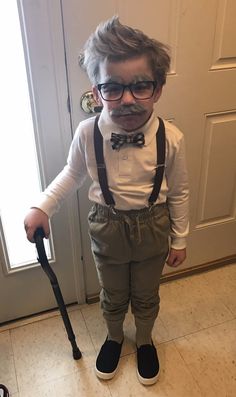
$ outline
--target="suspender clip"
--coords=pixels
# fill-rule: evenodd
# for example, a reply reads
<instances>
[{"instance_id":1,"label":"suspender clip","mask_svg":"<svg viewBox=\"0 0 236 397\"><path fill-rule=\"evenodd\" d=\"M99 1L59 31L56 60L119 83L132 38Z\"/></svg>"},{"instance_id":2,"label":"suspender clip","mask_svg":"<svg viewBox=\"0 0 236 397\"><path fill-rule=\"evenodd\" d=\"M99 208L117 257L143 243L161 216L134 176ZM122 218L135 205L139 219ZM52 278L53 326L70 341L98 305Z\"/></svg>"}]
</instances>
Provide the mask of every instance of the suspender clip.
<instances>
[{"instance_id":1,"label":"suspender clip","mask_svg":"<svg viewBox=\"0 0 236 397\"><path fill-rule=\"evenodd\" d=\"M109 205L109 208L114 215L118 214L117 213L115 209L114 205Z\"/></svg>"},{"instance_id":2,"label":"suspender clip","mask_svg":"<svg viewBox=\"0 0 236 397\"><path fill-rule=\"evenodd\" d=\"M151 211L154 204L154 202L149 202L149 211Z\"/></svg>"}]
</instances>

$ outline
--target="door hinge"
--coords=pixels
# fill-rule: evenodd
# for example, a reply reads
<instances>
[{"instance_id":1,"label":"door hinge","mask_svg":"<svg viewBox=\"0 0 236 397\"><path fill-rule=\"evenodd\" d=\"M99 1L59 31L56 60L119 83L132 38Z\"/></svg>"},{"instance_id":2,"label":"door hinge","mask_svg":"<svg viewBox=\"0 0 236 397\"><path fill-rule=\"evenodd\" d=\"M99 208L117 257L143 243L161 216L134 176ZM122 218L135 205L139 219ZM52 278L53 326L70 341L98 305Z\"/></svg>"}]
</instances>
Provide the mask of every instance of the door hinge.
<instances>
[{"instance_id":1,"label":"door hinge","mask_svg":"<svg viewBox=\"0 0 236 397\"><path fill-rule=\"evenodd\" d=\"M69 95L68 94L67 103L67 108L69 113L71 114L71 104Z\"/></svg>"}]
</instances>

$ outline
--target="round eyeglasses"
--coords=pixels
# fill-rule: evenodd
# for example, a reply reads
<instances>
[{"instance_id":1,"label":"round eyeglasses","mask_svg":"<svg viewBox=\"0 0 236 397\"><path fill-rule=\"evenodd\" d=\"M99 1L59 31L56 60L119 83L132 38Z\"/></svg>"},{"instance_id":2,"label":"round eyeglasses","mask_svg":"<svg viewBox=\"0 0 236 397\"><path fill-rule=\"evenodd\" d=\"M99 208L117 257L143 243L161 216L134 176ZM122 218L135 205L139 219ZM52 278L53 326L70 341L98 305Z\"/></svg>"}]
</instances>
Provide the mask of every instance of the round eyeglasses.
<instances>
[{"instance_id":1,"label":"round eyeglasses","mask_svg":"<svg viewBox=\"0 0 236 397\"><path fill-rule=\"evenodd\" d=\"M106 101L116 101L121 99L124 93L125 89L129 89L134 98L140 100L150 99L153 95L156 87L157 87L157 81L138 81L140 82L127 84L128 85L113 82L109 83L98 84L97 87L100 93L102 98Z\"/></svg>"}]
</instances>

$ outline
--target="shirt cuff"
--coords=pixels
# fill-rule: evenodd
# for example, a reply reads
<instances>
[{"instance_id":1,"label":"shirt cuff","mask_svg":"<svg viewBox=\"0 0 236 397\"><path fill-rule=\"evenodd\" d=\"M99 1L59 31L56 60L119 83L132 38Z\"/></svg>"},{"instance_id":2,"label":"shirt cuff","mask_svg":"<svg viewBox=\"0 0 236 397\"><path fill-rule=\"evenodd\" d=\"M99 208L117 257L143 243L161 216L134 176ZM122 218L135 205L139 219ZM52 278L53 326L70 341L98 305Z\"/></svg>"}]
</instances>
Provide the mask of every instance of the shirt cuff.
<instances>
[{"instance_id":1,"label":"shirt cuff","mask_svg":"<svg viewBox=\"0 0 236 397\"><path fill-rule=\"evenodd\" d=\"M178 250L185 249L187 245L186 238L184 237L173 237L175 238L171 238L171 248Z\"/></svg>"},{"instance_id":2,"label":"shirt cuff","mask_svg":"<svg viewBox=\"0 0 236 397\"><path fill-rule=\"evenodd\" d=\"M37 198L31 207L32 208L38 208L44 212L45 213L46 213L49 218L56 212L59 210L58 206L54 199L43 193L39 196L38 200Z\"/></svg>"}]
</instances>

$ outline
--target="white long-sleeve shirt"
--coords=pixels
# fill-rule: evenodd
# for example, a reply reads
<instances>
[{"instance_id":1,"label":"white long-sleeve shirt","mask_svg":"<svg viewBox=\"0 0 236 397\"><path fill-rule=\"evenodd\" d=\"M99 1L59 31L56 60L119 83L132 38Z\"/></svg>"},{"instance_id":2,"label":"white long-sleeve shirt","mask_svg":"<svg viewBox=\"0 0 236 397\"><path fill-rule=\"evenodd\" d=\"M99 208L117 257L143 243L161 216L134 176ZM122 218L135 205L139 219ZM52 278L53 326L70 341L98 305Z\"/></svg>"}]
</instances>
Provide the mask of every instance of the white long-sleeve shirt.
<instances>
[{"instance_id":1,"label":"white long-sleeve shirt","mask_svg":"<svg viewBox=\"0 0 236 397\"><path fill-rule=\"evenodd\" d=\"M158 118L153 114L141 131L145 134L145 144L142 148L127 144L123 145L119 150L113 150L110 143L111 132L126 133L109 120L104 112L102 112L98 124L103 137L104 153L109 188L116 203L115 207L121 210L140 209L148 206L148 199L152 191L157 162L156 139L156 134L159 124ZM66 166L41 195L39 199L33 206L41 209L50 217L58 210L66 197L80 187L81 187L88 174L93 180L89 190L89 198L92 202L96 202L105 205L98 179L93 140L94 116L80 123L77 129L71 145ZM169 210L171 223L171 248L180 249L185 248L189 226L188 217L188 185L183 134L171 123L164 121L166 134L166 155L164 176L159 196L156 203L163 203L167 202Z\"/></svg>"}]
</instances>

